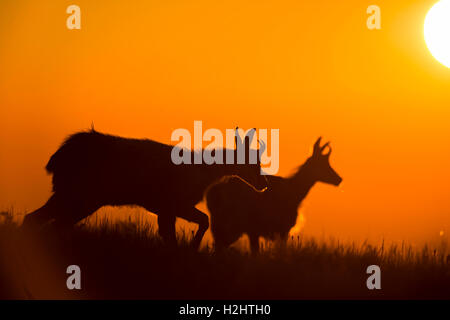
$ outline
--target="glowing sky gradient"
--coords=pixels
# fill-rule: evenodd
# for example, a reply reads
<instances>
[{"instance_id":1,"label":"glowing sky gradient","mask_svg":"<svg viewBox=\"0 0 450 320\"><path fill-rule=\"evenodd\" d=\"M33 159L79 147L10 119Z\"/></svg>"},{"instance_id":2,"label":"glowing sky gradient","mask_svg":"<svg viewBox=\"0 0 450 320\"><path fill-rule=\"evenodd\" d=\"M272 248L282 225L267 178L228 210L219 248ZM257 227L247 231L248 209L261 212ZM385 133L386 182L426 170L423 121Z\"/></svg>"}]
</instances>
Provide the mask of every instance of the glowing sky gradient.
<instances>
[{"instance_id":1,"label":"glowing sky gradient","mask_svg":"<svg viewBox=\"0 0 450 320\"><path fill-rule=\"evenodd\" d=\"M179 128L193 129L193 120L202 120L206 128L280 128L280 174L287 175L306 159L316 138L320 135L331 140L333 148L331 163L344 180L340 188L322 185L315 187L304 203L305 232L315 235L325 234L347 239L363 239L367 237L424 240L439 236L441 230L450 231L450 202L449 197L450 161L450 71L435 60L428 51L423 36L424 17L435 1L376 1L381 8L382 30L368 30L366 26L366 7L372 3L361 1L245 1L75 1L82 9L82 30L67 30L65 10L73 1L47 1L2 0L0 4L0 209L13 205L19 211L35 209L46 201L51 191L50 178L43 169L46 163L66 135L94 124L99 131L135 137L149 137L169 144L172 130Z\"/></svg>"}]
</instances>

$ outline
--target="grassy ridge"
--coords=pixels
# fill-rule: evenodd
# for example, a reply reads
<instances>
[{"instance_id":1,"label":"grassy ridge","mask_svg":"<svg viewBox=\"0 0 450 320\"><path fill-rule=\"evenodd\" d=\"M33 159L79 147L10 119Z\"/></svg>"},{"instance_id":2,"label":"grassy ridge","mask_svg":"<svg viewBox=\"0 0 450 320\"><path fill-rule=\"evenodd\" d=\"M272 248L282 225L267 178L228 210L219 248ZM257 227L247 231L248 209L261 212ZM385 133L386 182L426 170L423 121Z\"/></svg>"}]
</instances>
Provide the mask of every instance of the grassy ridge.
<instances>
[{"instance_id":1,"label":"grassy ridge","mask_svg":"<svg viewBox=\"0 0 450 320\"><path fill-rule=\"evenodd\" d=\"M418 251L406 246L375 246L365 243L358 245L342 245L336 241L318 242L313 239L292 238L285 249L277 245L266 246L261 254L254 257L233 249L217 255L208 246L197 253L188 246L189 234L179 234L179 248L171 251L163 245L151 224L140 221L127 221L116 223L106 220L98 221L94 224L77 226L72 232L54 232L50 227L33 234L23 232L8 214L4 214L0 225L0 298L7 299L161 299L313 299L318 298L361 299L365 298L386 299L407 299L430 298L450 299L450 260L445 246L437 249L425 247ZM73 264L80 265L82 276L82 290L67 290L66 285L66 267ZM382 290L368 290L366 286L366 267L373 264L380 265Z\"/></svg>"}]
</instances>

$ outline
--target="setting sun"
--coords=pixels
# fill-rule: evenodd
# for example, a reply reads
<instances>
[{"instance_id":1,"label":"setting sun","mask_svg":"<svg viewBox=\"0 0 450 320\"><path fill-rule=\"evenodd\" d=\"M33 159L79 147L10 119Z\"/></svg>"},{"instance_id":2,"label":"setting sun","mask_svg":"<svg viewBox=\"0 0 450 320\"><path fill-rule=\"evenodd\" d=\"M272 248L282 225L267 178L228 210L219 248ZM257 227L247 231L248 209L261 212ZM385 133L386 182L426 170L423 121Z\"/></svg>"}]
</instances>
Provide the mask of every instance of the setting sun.
<instances>
[{"instance_id":1,"label":"setting sun","mask_svg":"<svg viewBox=\"0 0 450 320\"><path fill-rule=\"evenodd\" d=\"M450 68L450 0L444 0L435 4L429 11L425 19L424 28L424 37L429 50L438 61Z\"/></svg>"}]
</instances>

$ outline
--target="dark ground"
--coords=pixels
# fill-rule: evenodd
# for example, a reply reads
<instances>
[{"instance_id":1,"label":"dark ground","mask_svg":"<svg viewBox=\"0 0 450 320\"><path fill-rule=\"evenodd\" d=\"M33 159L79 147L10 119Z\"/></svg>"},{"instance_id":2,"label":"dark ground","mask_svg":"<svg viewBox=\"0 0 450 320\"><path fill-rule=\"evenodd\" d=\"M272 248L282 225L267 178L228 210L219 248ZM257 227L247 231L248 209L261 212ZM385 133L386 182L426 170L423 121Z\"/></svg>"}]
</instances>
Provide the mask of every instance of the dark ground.
<instances>
[{"instance_id":1,"label":"dark ground","mask_svg":"<svg viewBox=\"0 0 450 320\"><path fill-rule=\"evenodd\" d=\"M180 235L180 247L175 251L165 248L152 228L148 224L124 223L102 223L95 227L77 226L73 232L55 233L48 228L32 234L26 234L7 218L0 225L0 298L5 299L368 299L450 299L450 262L446 250L425 248L418 253L409 247L374 247L367 244L356 246L333 243L318 243L313 239L292 238L286 250L274 245L255 257L235 250L215 255L209 247L197 252L187 246L186 235ZM382 290L368 290L366 286L366 267L373 264L380 265ZM68 290L66 286L66 267L74 264L80 266L82 290Z\"/></svg>"}]
</instances>

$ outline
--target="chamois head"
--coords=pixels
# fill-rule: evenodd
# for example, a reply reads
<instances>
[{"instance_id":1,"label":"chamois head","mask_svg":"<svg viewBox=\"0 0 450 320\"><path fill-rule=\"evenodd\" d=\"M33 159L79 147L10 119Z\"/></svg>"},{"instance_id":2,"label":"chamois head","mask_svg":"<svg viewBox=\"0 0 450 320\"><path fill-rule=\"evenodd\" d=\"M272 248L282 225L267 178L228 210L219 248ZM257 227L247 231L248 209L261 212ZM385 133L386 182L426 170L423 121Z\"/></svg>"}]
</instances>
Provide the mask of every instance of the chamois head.
<instances>
[{"instance_id":1,"label":"chamois head","mask_svg":"<svg viewBox=\"0 0 450 320\"><path fill-rule=\"evenodd\" d=\"M240 172L239 176L255 187L259 191L265 191L267 188L267 180L265 176L261 174L261 163L260 158L266 147L263 141L258 140L259 145L258 149L251 149L251 144L254 138L256 131L256 127L248 131L243 140L241 138L239 134L239 128L236 126L235 133L235 164L240 167L239 172Z\"/></svg>"},{"instance_id":2,"label":"chamois head","mask_svg":"<svg viewBox=\"0 0 450 320\"><path fill-rule=\"evenodd\" d=\"M313 179L321 182L331 184L337 186L341 183L342 179L331 166L329 162L330 155L332 150L328 142L321 146L321 137L319 137L315 143L313 149L313 155L309 158L305 164L308 168L311 173ZM328 152L324 153L324 152L328 147Z\"/></svg>"}]
</instances>

